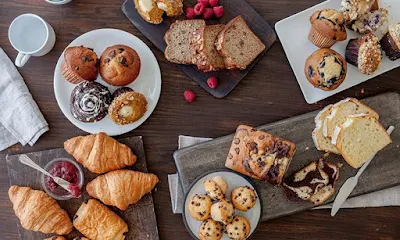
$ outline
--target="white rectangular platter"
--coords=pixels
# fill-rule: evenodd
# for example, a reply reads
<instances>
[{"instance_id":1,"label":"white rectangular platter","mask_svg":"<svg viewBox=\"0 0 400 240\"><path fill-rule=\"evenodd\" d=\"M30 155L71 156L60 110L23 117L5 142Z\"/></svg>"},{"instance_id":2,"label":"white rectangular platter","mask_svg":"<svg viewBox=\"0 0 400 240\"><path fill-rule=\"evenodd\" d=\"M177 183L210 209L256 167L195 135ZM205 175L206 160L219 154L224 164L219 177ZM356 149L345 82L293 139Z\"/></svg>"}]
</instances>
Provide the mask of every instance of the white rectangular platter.
<instances>
[{"instance_id":1,"label":"white rectangular platter","mask_svg":"<svg viewBox=\"0 0 400 240\"><path fill-rule=\"evenodd\" d=\"M329 0L322 3L282 20L276 23L275 28L290 64L296 77L305 99L307 103L311 104L317 102L361 83L377 76L400 66L400 59L393 61L389 60L384 54L380 67L373 75L365 75L359 72L355 66L348 64L348 69L346 78L342 84L335 90L331 91L324 91L317 88L310 84L304 74L304 67L306 59L319 48L311 43L307 38L311 25L309 21L310 17L315 11L330 8L339 10L341 5L341 0ZM395 23L400 22L400 0L379 0L379 6L389 9L389 23ZM336 43L332 48L344 57L347 44L349 40L360 36L361 35L347 29L348 38L344 41Z\"/></svg>"}]
</instances>

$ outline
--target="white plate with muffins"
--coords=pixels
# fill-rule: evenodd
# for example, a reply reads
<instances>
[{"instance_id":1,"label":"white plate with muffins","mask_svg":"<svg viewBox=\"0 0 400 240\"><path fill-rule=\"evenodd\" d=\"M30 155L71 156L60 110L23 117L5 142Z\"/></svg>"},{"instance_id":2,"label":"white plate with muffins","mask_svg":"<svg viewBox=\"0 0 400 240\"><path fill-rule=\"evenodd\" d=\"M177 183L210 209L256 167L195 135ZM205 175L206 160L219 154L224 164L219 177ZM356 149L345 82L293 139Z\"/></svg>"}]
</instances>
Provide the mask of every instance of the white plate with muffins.
<instances>
[{"instance_id":1,"label":"white plate with muffins","mask_svg":"<svg viewBox=\"0 0 400 240\"><path fill-rule=\"evenodd\" d=\"M400 2L396 0L378 0L377 5L371 2L371 6L355 7L355 15L350 3L343 0L343 4L348 4L341 14L342 0L329 0L280 21L275 26L276 30L288 59L296 77L305 99L309 104L314 103L354 86L400 66L400 60L392 55L400 55ZM385 37L381 40L382 36L388 36L388 25L396 26L398 46L397 51L391 47L386 47ZM358 63L359 56L364 56L363 51L366 47L373 50L366 50L367 57L364 62ZM343 16L343 24L336 13L322 11L326 9L334 9ZM325 25L331 25L331 29L321 32ZM347 35L345 40L342 40L341 29ZM367 36L370 30L375 36ZM375 40L375 46L368 46L367 42L374 44ZM311 23L313 14L314 14L313 28ZM312 36L309 41L310 31ZM317 11L323 12L318 15ZM328 40L326 36L331 36ZM317 52L320 48L324 49Z\"/></svg>"},{"instance_id":2,"label":"white plate with muffins","mask_svg":"<svg viewBox=\"0 0 400 240\"><path fill-rule=\"evenodd\" d=\"M98 29L83 34L70 43L60 56L55 69L54 80L54 87L56 99L60 108L69 121L79 128L89 133L104 132L111 136L123 134L140 126L154 111L161 93L161 72L157 61L154 55L145 43L135 36L122 30L112 29Z\"/></svg>"},{"instance_id":3,"label":"white plate with muffins","mask_svg":"<svg viewBox=\"0 0 400 240\"><path fill-rule=\"evenodd\" d=\"M262 204L259 198L259 193L252 182L242 175L229 170L218 170L206 173L195 180L191 185L187 194L186 193L183 209L183 217L186 228L194 239L219 239L228 240L230 235L236 239L247 239L253 234L261 219L262 209Z\"/></svg>"}]
</instances>

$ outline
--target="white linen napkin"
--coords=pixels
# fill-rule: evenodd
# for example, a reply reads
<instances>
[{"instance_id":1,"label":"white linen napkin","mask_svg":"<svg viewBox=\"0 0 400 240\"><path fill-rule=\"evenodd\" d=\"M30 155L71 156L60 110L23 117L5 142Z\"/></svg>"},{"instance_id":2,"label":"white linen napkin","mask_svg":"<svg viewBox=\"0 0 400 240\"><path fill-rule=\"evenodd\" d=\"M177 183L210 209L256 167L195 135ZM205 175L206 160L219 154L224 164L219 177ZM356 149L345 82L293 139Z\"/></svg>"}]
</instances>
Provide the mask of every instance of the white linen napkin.
<instances>
[{"instance_id":1,"label":"white linen napkin","mask_svg":"<svg viewBox=\"0 0 400 240\"><path fill-rule=\"evenodd\" d=\"M372 207L395 206L400 206L400 186L390 188L386 189L356 197L352 198L346 200L342 207L343 208L357 208ZM182 213L183 201L184 201L183 196L184 196L178 174L174 174L168 175L169 186L171 198L172 210L174 214ZM197 137L185 136L179 135L178 146L180 148L186 147L203 142L211 140L211 138L203 138ZM322 209L331 208L333 204L329 204L320 206L313 209Z\"/></svg>"},{"instance_id":2,"label":"white linen napkin","mask_svg":"<svg viewBox=\"0 0 400 240\"><path fill-rule=\"evenodd\" d=\"M19 142L24 146L27 143L32 146L42 134L49 130L48 125L36 103L33 99L23 79L12 62L0 47L0 151L1 151Z\"/></svg>"}]
</instances>

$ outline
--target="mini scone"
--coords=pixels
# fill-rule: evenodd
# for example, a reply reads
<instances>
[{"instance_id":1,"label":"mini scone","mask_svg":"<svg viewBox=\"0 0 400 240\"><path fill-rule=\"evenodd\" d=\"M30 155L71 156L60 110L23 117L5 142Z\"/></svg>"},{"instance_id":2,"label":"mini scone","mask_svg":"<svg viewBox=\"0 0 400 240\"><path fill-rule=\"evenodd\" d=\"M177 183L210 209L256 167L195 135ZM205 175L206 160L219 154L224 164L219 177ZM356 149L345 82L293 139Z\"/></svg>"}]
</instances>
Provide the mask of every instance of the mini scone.
<instances>
[{"instance_id":1,"label":"mini scone","mask_svg":"<svg viewBox=\"0 0 400 240\"><path fill-rule=\"evenodd\" d=\"M126 92L121 94L113 100L108 110L109 115L112 121L119 125L124 125L132 123L138 120L144 115L147 110L147 101L145 96L140 93L131 91L132 92Z\"/></svg>"},{"instance_id":2,"label":"mini scone","mask_svg":"<svg viewBox=\"0 0 400 240\"><path fill-rule=\"evenodd\" d=\"M219 200L225 197L225 195L227 188L227 184L224 179L223 179L220 177L215 177L211 179L207 179L204 183L204 186L208 196L213 200Z\"/></svg>"},{"instance_id":3,"label":"mini scone","mask_svg":"<svg viewBox=\"0 0 400 240\"><path fill-rule=\"evenodd\" d=\"M222 238L223 234L223 227L221 223L213 220L214 219L206 219L200 226L199 235L199 239L202 240L219 240Z\"/></svg>"},{"instance_id":4,"label":"mini scone","mask_svg":"<svg viewBox=\"0 0 400 240\"><path fill-rule=\"evenodd\" d=\"M400 58L400 23L396 23L398 24L393 24L389 26L388 31L384 37L380 41L382 48L386 55L390 60L394 61Z\"/></svg>"},{"instance_id":5,"label":"mini scone","mask_svg":"<svg viewBox=\"0 0 400 240\"><path fill-rule=\"evenodd\" d=\"M67 81L74 84L77 84L84 81L93 81L97 79L98 73L98 58L96 54L93 49L82 46L77 46L73 47L69 47L65 50L64 55L64 61L62 65L62 74Z\"/></svg>"},{"instance_id":6,"label":"mini scone","mask_svg":"<svg viewBox=\"0 0 400 240\"><path fill-rule=\"evenodd\" d=\"M180 16L183 12L183 0L157 0L157 7L162 10L166 12L167 16L172 17L176 17Z\"/></svg>"},{"instance_id":7,"label":"mini scone","mask_svg":"<svg viewBox=\"0 0 400 240\"><path fill-rule=\"evenodd\" d=\"M250 233L251 227L250 223L247 218L240 216L235 216L231 224L226 225L226 232L229 238L233 240L242 240L246 239L249 235Z\"/></svg>"},{"instance_id":8,"label":"mini scone","mask_svg":"<svg viewBox=\"0 0 400 240\"><path fill-rule=\"evenodd\" d=\"M310 18L310 22L312 26L309 33L308 38L312 43L318 47L323 48L328 48L334 45L338 41L342 41L346 39L347 35L345 27L345 22L342 13L339 12L333 9L325 9L323 10L314 12Z\"/></svg>"},{"instance_id":9,"label":"mini scone","mask_svg":"<svg viewBox=\"0 0 400 240\"><path fill-rule=\"evenodd\" d=\"M209 218L211 210L212 202L209 196L202 194L198 195L197 193L196 195L194 195L190 202L188 207L189 209L190 215L195 219L201 221L203 221Z\"/></svg>"},{"instance_id":10,"label":"mini scone","mask_svg":"<svg viewBox=\"0 0 400 240\"><path fill-rule=\"evenodd\" d=\"M233 204L228 200L226 199L222 199L218 202L213 204L211 208L211 216L213 220L227 224L231 222L233 218L234 210Z\"/></svg>"},{"instance_id":11,"label":"mini scone","mask_svg":"<svg viewBox=\"0 0 400 240\"><path fill-rule=\"evenodd\" d=\"M157 4L155 0L134 0L135 7L142 18L146 21L153 24L160 24L163 20L162 15L163 17L164 11L157 6Z\"/></svg>"},{"instance_id":12,"label":"mini scone","mask_svg":"<svg viewBox=\"0 0 400 240\"><path fill-rule=\"evenodd\" d=\"M345 79L347 74L347 65L346 61L340 54L333 50L327 48L323 48L314 52L306 61L304 71L306 77L309 82L315 87L325 91L330 91L334 90L340 86Z\"/></svg>"},{"instance_id":13,"label":"mini scone","mask_svg":"<svg viewBox=\"0 0 400 240\"><path fill-rule=\"evenodd\" d=\"M247 186L242 186L236 188L232 190L231 195L231 199L233 204L235 208L241 211L247 211L251 209L256 203L257 196L254 190Z\"/></svg>"}]
</instances>

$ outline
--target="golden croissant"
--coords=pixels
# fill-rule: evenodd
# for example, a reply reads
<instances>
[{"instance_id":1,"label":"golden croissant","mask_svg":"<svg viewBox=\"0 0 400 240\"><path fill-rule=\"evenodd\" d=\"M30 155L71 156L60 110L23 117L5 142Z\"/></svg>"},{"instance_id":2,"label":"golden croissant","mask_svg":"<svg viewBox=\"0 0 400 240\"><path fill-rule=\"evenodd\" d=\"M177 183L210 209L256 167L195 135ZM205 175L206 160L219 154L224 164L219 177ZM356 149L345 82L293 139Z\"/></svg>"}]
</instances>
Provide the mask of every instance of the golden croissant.
<instances>
[{"instance_id":1,"label":"golden croissant","mask_svg":"<svg viewBox=\"0 0 400 240\"><path fill-rule=\"evenodd\" d=\"M86 189L89 195L100 200L107 205L114 206L122 210L126 210L130 204L134 204L140 200L143 196L151 191L159 181L158 177L153 174L139 172L128 170L116 170L103 175L99 176L87 184Z\"/></svg>"},{"instance_id":2,"label":"golden croissant","mask_svg":"<svg viewBox=\"0 0 400 240\"><path fill-rule=\"evenodd\" d=\"M66 211L61 208L55 200L42 191L38 190L34 190L29 187L22 187L13 185L9 189L8 193L16 215L18 217L23 228L34 231L39 231L43 233L55 233L61 235L67 234L71 232L73 228L72 223Z\"/></svg>"},{"instance_id":3,"label":"golden croissant","mask_svg":"<svg viewBox=\"0 0 400 240\"><path fill-rule=\"evenodd\" d=\"M76 137L68 140L64 143L64 149L76 159L81 164L92 172L98 174L103 173L133 165L136 161L136 157L128 146L120 143L114 139L108 136L104 132L92 135Z\"/></svg>"},{"instance_id":4,"label":"golden croissant","mask_svg":"<svg viewBox=\"0 0 400 240\"><path fill-rule=\"evenodd\" d=\"M90 199L87 203L83 203L79 208L74 217L73 224L76 229L84 235L89 238L95 240L117 240L124 239L128 231L128 225L118 215L101 203L94 199Z\"/></svg>"}]
</instances>

